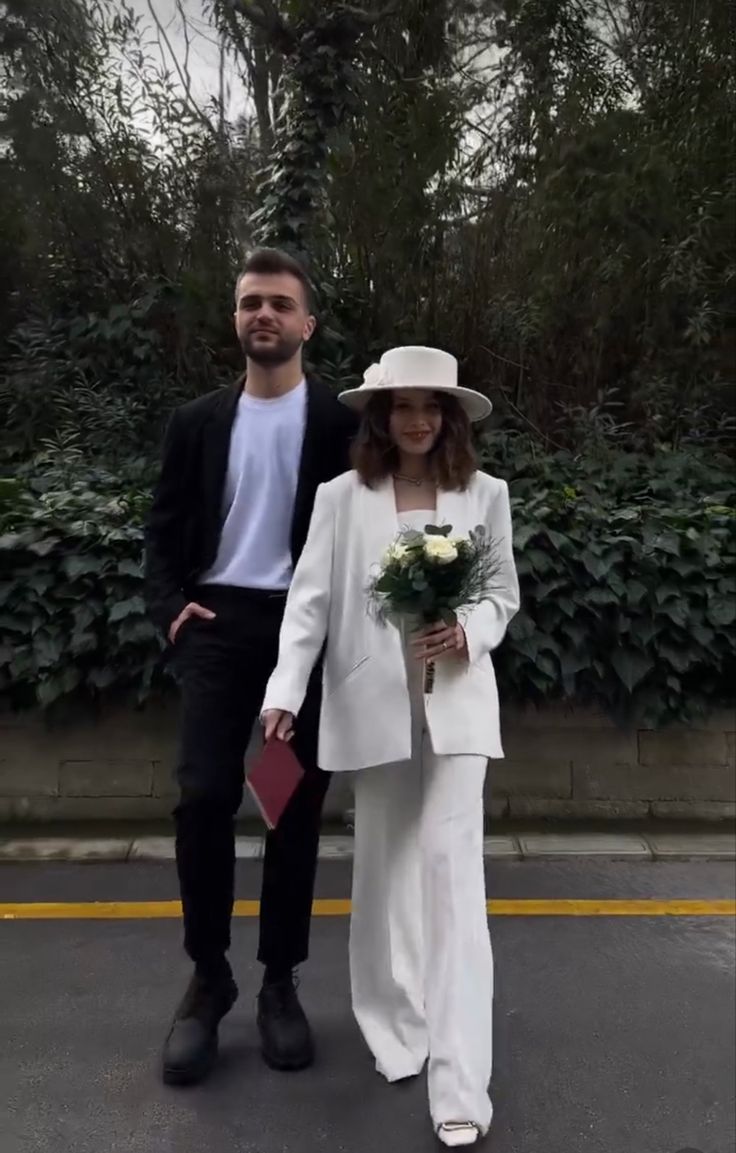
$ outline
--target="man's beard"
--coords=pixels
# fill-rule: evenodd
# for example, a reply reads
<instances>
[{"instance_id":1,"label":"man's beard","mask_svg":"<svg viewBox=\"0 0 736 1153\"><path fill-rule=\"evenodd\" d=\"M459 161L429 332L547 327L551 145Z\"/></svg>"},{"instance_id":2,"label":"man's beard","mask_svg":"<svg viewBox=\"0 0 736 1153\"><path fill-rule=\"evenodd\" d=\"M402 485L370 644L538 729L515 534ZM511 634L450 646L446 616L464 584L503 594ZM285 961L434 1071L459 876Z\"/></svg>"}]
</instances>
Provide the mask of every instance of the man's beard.
<instances>
[{"instance_id":1,"label":"man's beard","mask_svg":"<svg viewBox=\"0 0 736 1153\"><path fill-rule=\"evenodd\" d=\"M268 345L261 345L253 338L258 334L250 334L246 332L240 339L241 347L246 357L259 366L268 367L274 367L289 362L302 346L302 338L293 336L281 336Z\"/></svg>"}]
</instances>

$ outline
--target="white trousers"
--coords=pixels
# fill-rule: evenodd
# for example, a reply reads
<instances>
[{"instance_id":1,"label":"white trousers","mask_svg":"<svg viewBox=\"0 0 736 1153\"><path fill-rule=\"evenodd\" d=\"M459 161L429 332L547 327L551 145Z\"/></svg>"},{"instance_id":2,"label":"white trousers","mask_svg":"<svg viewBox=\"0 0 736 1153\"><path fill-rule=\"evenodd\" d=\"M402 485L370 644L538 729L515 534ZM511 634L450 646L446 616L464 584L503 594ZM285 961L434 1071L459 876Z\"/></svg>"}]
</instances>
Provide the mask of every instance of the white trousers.
<instances>
[{"instance_id":1,"label":"white trousers","mask_svg":"<svg viewBox=\"0 0 736 1153\"><path fill-rule=\"evenodd\" d=\"M473 1121L485 1134L493 1114L488 1090L492 1068L493 959L487 918L483 858L483 787L486 759L473 756L435 757L427 734L416 720L412 761L366 769L355 775L355 845L350 955L353 1010L379 1071L389 1082L419 1073L427 1060L430 1116L435 1127L445 1121Z\"/></svg>"}]
</instances>

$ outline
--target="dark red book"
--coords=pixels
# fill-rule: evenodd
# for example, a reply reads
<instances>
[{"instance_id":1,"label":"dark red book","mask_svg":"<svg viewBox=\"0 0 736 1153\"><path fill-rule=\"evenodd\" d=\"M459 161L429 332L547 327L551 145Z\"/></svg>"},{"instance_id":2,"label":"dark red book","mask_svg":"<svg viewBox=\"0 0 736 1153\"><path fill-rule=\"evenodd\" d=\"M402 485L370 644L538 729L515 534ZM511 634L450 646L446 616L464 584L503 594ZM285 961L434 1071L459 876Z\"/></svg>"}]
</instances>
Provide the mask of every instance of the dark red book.
<instances>
[{"instance_id":1,"label":"dark red book","mask_svg":"<svg viewBox=\"0 0 736 1153\"><path fill-rule=\"evenodd\" d=\"M246 782L268 828L275 829L287 805L297 788L304 774L304 770L298 760L290 744L274 737L265 744L261 753L247 774Z\"/></svg>"}]
</instances>

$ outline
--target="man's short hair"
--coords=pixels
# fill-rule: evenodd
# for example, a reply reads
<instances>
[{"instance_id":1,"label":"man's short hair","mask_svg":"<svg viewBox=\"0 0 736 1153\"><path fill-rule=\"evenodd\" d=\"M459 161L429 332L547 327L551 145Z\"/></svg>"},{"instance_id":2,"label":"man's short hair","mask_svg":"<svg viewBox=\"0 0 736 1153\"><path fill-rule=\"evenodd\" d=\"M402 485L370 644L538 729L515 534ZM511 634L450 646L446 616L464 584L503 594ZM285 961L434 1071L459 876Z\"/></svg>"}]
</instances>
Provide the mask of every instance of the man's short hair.
<instances>
[{"instance_id":1,"label":"man's short hair","mask_svg":"<svg viewBox=\"0 0 736 1153\"><path fill-rule=\"evenodd\" d=\"M310 314L315 311L315 295L313 285L305 268L297 259L284 250L266 247L260 247L249 254L241 268L236 281L235 291L236 305L241 281L246 274L251 273L265 275L289 274L299 281L303 289L307 309Z\"/></svg>"}]
</instances>

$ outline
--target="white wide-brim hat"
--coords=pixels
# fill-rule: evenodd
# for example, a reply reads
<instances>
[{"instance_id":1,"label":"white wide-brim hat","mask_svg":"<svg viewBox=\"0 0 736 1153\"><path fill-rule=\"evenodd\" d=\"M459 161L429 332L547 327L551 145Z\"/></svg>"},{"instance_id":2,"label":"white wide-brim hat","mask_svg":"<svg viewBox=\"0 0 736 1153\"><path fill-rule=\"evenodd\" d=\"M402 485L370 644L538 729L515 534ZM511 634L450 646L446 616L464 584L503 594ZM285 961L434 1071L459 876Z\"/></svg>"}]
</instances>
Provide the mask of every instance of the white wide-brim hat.
<instances>
[{"instance_id":1,"label":"white wide-brim hat","mask_svg":"<svg viewBox=\"0 0 736 1153\"><path fill-rule=\"evenodd\" d=\"M481 393L459 386L457 382L458 366L456 358L450 354L435 348L423 346L406 346L392 349L383 354L379 363L372 364L365 372L362 386L342 392L338 399L344 404L361 412L373 396L380 392L413 389L445 393L454 396L463 407L471 421L477 422L486 418L492 411L492 402Z\"/></svg>"}]
</instances>

